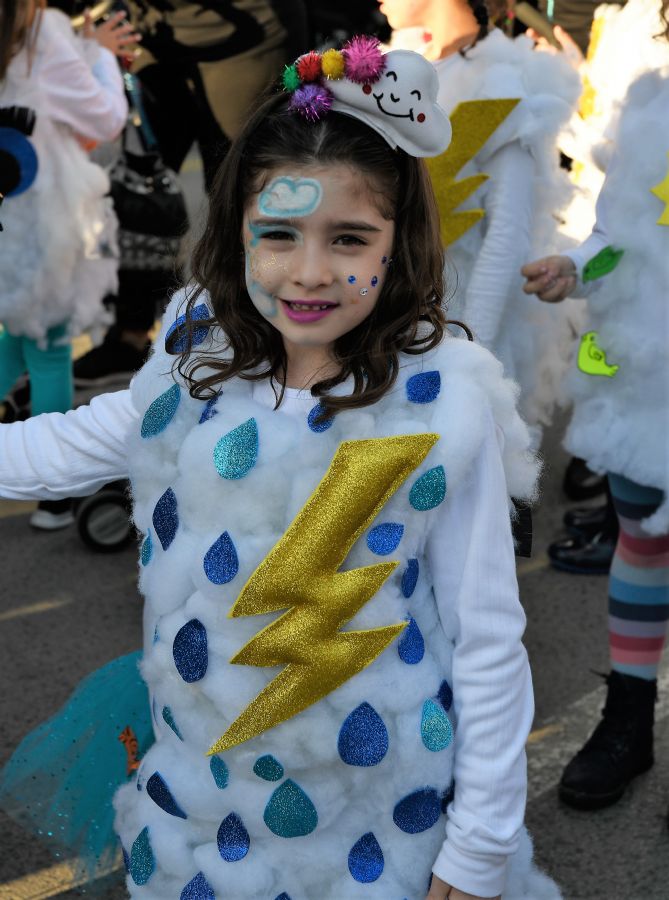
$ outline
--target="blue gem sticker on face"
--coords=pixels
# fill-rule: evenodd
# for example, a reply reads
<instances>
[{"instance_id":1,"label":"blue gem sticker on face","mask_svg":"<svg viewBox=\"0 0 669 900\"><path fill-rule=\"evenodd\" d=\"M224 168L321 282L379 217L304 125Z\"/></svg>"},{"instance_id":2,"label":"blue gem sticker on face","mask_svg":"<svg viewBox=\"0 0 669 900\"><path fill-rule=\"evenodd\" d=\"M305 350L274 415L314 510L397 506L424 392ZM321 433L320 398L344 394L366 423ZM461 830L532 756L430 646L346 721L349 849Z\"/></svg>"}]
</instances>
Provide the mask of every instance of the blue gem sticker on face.
<instances>
[{"instance_id":1,"label":"blue gem sticker on face","mask_svg":"<svg viewBox=\"0 0 669 900\"><path fill-rule=\"evenodd\" d=\"M393 812L393 819L398 828L408 834L416 834L427 830L437 822L441 814L441 799L438 792L433 788L422 788L407 796L397 803Z\"/></svg>"},{"instance_id":2,"label":"blue gem sticker on face","mask_svg":"<svg viewBox=\"0 0 669 900\"><path fill-rule=\"evenodd\" d=\"M179 629L174 639L173 646L173 658L178 672L186 683L193 683L202 679L206 673L208 665L208 646L206 629L198 619L192 619Z\"/></svg>"},{"instance_id":3,"label":"blue gem sticker on face","mask_svg":"<svg viewBox=\"0 0 669 900\"><path fill-rule=\"evenodd\" d=\"M410 505L418 511L426 511L434 508L442 502L446 495L446 478L444 468L440 465L429 470L415 481L410 491L409 498Z\"/></svg>"},{"instance_id":4,"label":"blue gem sticker on face","mask_svg":"<svg viewBox=\"0 0 669 900\"><path fill-rule=\"evenodd\" d=\"M257 203L258 209L261 214L270 218L292 218L310 216L320 205L323 195L322 186L317 179L285 176L281 176L272 180L268 186L260 193Z\"/></svg>"},{"instance_id":5,"label":"blue gem sticker on face","mask_svg":"<svg viewBox=\"0 0 669 900\"><path fill-rule=\"evenodd\" d=\"M179 384L174 384L151 403L143 418L141 428L141 438L146 439L156 436L165 430L175 415L180 402L181 394Z\"/></svg>"},{"instance_id":6,"label":"blue gem sticker on face","mask_svg":"<svg viewBox=\"0 0 669 900\"><path fill-rule=\"evenodd\" d=\"M247 855L250 845L250 839L249 834L238 814L232 811L223 821L219 827L217 835L217 843L220 856L224 861L231 862L239 861Z\"/></svg>"},{"instance_id":7,"label":"blue gem sticker on face","mask_svg":"<svg viewBox=\"0 0 669 900\"><path fill-rule=\"evenodd\" d=\"M398 546L402 538L404 531L404 525L397 523L383 523L372 528L367 535L367 545L370 551L378 555L388 555L394 551Z\"/></svg>"},{"instance_id":8,"label":"blue gem sticker on face","mask_svg":"<svg viewBox=\"0 0 669 900\"><path fill-rule=\"evenodd\" d=\"M130 856L129 869L130 876L137 886L142 886L148 883L155 869L155 860L151 846L149 836L149 830L146 826L140 833L133 843Z\"/></svg>"},{"instance_id":9,"label":"blue gem sticker on face","mask_svg":"<svg viewBox=\"0 0 669 900\"><path fill-rule=\"evenodd\" d=\"M448 747L453 739L453 729L449 718L442 706L437 704L429 698L423 705L421 724L421 736L424 746L432 752L438 752Z\"/></svg>"},{"instance_id":10,"label":"blue gem sticker on face","mask_svg":"<svg viewBox=\"0 0 669 900\"><path fill-rule=\"evenodd\" d=\"M348 861L349 870L352 876L357 882L365 884L377 881L384 869L384 857L381 848L372 832L368 832L359 839L349 852Z\"/></svg>"},{"instance_id":11,"label":"blue gem sticker on face","mask_svg":"<svg viewBox=\"0 0 669 900\"><path fill-rule=\"evenodd\" d=\"M352 275L348 277L348 280L349 284L355 284L357 279L356 280L356 276Z\"/></svg>"},{"instance_id":12,"label":"blue gem sticker on face","mask_svg":"<svg viewBox=\"0 0 669 900\"><path fill-rule=\"evenodd\" d=\"M179 523L177 504L177 499L172 489L169 487L159 499L155 506L152 518L153 524L163 550L167 550L173 541L177 531Z\"/></svg>"},{"instance_id":13,"label":"blue gem sticker on face","mask_svg":"<svg viewBox=\"0 0 669 900\"><path fill-rule=\"evenodd\" d=\"M239 565L236 549L228 533L224 532L212 545L205 555L203 565L206 576L213 583L219 585L230 583L238 573Z\"/></svg>"},{"instance_id":14,"label":"blue gem sticker on face","mask_svg":"<svg viewBox=\"0 0 669 900\"><path fill-rule=\"evenodd\" d=\"M369 703L364 702L351 712L347 717L341 727L338 739L338 751L342 761L351 766L370 767L379 764L387 753L389 742L387 729L381 717Z\"/></svg>"},{"instance_id":15,"label":"blue gem sticker on face","mask_svg":"<svg viewBox=\"0 0 669 900\"><path fill-rule=\"evenodd\" d=\"M292 779L288 779L274 791L265 809L263 817L266 825L277 836L288 838L307 835L314 831L318 823L318 817L317 812L312 802L304 791Z\"/></svg>"},{"instance_id":16,"label":"blue gem sticker on face","mask_svg":"<svg viewBox=\"0 0 669 900\"><path fill-rule=\"evenodd\" d=\"M421 404L429 403L435 400L439 394L441 389L441 377L439 371L430 371L417 374L409 378L406 384L407 395L410 402Z\"/></svg>"},{"instance_id":17,"label":"blue gem sticker on face","mask_svg":"<svg viewBox=\"0 0 669 900\"><path fill-rule=\"evenodd\" d=\"M175 800L165 781L158 772L154 772L146 784L146 791L149 796L154 802L158 806L170 815L184 819L187 819L187 815L179 806Z\"/></svg>"},{"instance_id":18,"label":"blue gem sticker on face","mask_svg":"<svg viewBox=\"0 0 669 900\"><path fill-rule=\"evenodd\" d=\"M216 900L214 891L207 881L203 873L199 872L183 889L180 896L180 900Z\"/></svg>"},{"instance_id":19,"label":"blue gem sticker on face","mask_svg":"<svg viewBox=\"0 0 669 900\"><path fill-rule=\"evenodd\" d=\"M214 464L220 476L230 480L242 479L252 469L257 460L259 449L259 438L256 420L251 418L222 437L215 446L213 456Z\"/></svg>"},{"instance_id":20,"label":"blue gem sticker on face","mask_svg":"<svg viewBox=\"0 0 669 900\"><path fill-rule=\"evenodd\" d=\"M165 339L166 349L173 354L184 352L189 347L188 332L185 326L186 315L184 314L177 318L167 331ZM192 309L190 318L194 322L210 319L211 314L206 304L201 304ZM202 343L207 337L209 333L208 326L194 327L192 331L191 344L194 347ZM178 335L171 343L170 338L178 331Z\"/></svg>"},{"instance_id":21,"label":"blue gem sticker on face","mask_svg":"<svg viewBox=\"0 0 669 900\"><path fill-rule=\"evenodd\" d=\"M371 280L371 285L372 287L376 287L378 284L378 278L377 276L373 276Z\"/></svg>"}]
</instances>

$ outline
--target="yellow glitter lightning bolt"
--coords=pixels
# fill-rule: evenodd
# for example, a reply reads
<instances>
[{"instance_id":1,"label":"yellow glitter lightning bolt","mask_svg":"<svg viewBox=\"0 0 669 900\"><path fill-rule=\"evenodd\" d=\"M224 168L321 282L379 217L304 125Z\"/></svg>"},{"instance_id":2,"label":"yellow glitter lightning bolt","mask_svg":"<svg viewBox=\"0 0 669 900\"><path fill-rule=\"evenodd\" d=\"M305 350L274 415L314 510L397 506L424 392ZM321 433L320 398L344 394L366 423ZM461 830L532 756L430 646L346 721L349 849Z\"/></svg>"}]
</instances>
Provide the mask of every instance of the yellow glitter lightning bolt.
<instances>
[{"instance_id":1,"label":"yellow glitter lightning bolt","mask_svg":"<svg viewBox=\"0 0 669 900\"><path fill-rule=\"evenodd\" d=\"M657 221L657 224L662 225L669 226L669 169L662 182L652 188L651 191L655 196L666 204L664 209L660 217ZM669 151L667 155L669 156Z\"/></svg>"},{"instance_id":2,"label":"yellow glitter lightning bolt","mask_svg":"<svg viewBox=\"0 0 669 900\"><path fill-rule=\"evenodd\" d=\"M286 664L284 669L262 690L211 748L209 754L220 753L252 738L301 712L371 664L406 626L406 622L363 631L339 631L372 598L399 564L393 561L343 572L338 571L353 545L408 476L420 465L440 436L435 433L342 442L322 480L286 532L249 579L229 614L230 618L289 610L258 633L231 659L231 663L264 667Z\"/></svg>"},{"instance_id":3,"label":"yellow glitter lightning bolt","mask_svg":"<svg viewBox=\"0 0 669 900\"><path fill-rule=\"evenodd\" d=\"M456 176L468 161L472 159L520 101L516 99L469 100L458 105L450 116L453 131L451 143L446 151L438 157L426 160L440 212L442 242L446 247L455 242L484 216L484 210L479 208L455 212L454 210L490 177L485 174L472 175L456 182Z\"/></svg>"}]
</instances>

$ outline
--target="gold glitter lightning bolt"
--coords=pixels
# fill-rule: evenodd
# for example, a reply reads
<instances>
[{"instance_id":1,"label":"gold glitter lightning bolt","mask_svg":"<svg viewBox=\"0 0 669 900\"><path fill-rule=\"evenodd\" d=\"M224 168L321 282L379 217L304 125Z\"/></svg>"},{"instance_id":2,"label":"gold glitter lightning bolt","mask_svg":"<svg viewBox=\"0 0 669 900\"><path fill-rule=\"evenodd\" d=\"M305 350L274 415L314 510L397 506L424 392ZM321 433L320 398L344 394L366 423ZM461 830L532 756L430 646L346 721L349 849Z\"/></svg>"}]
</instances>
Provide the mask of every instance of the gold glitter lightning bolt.
<instances>
[{"instance_id":1,"label":"gold glitter lightning bolt","mask_svg":"<svg viewBox=\"0 0 669 900\"><path fill-rule=\"evenodd\" d=\"M456 181L456 176L468 161L472 159L520 101L516 99L496 99L467 101L459 104L450 116L453 131L451 143L446 151L438 157L426 160L440 212L442 242L446 247L454 243L484 216L484 210L479 208L455 212L456 208L490 177L485 174L475 175Z\"/></svg>"},{"instance_id":2,"label":"gold glitter lightning bolt","mask_svg":"<svg viewBox=\"0 0 669 900\"><path fill-rule=\"evenodd\" d=\"M657 221L657 224L662 225L669 226L669 169L663 181L651 189L651 192L666 204L666 205L660 217ZM669 157L669 151L667 155Z\"/></svg>"},{"instance_id":3,"label":"gold glitter lightning bolt","mask_svg":"<svg viewBox=\"0 0 669 900\"><path fill-rule=\"evenodd\" d=\"M246 583L229 614L230 618L289 610L257 634L231 659L231 663L264 667L287 665L256 697L209 750L209 755L227 750L250 739L303 711L372 663L406 626L406 622L363 631L339 631L376 593L399 564L395 561L339 572L353 544L368 527L394 493L424 459L439 437L433 433L342 442L324 477L289 528Z\"/></svg>"}]
</instances>

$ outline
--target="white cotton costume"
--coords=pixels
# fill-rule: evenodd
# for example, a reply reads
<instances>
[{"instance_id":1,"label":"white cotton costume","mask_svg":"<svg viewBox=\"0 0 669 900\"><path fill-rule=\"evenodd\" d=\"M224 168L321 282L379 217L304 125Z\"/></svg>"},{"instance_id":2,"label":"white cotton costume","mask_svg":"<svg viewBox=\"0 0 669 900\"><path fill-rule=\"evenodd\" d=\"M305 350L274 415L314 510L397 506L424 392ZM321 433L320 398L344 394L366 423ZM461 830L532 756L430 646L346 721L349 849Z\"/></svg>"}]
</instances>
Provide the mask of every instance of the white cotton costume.
<instances>
[{"instance_id":1,"label":"white cotton costume","mask_svg":"<svg viewBox=\"0 0 669 900\"><path fill-rule=\"evenodd\" d=\"M46 10L38 17L33 48L23 48L12 60L0 89L0 110L21 106L36 114L33 135L22 135L37 155L37 170L33 181L23 191L6 196L2 209L4 231L0 240L0 270L4 275L0 300L0 321L12 334L42 341L50 327L66 323L72 336L100 322L104 315L103 296L116 291L118 259L115 218L107 195L110 185L106 173L89 159L79 140L110 141L121 132L128 112L117 62L109 50L75 38L68 18L58 10Z\"/></svg>"},{"instance_id":2,"label":"white cotton costume","mask_svg":"<svg viewBox=\"0 0 669 900\"><path fill-rule=\"evenodd\" d=\"M669 532L669 118L669 66L640 77L628 91L614 139L615 149L597 207L597 226L590 240L569 254L579 270L606 245L625 251L615 270L595 281L588 297L587 331L596 331L598 347L605 353L607 365L619 367L614 376L590 375L574 367L566 385L575 410L564 442L570 452L585 459L595 471L617 473L640 484L664 490L665 500L654 515L641 523L651 535ZM657 187L662 197L651 192Z\"/></svg>"},{"instance_id":3,"label":"white cotton costume","mask_svg":"<svg viewBox=\"0 0 669 900\"><path fill-rule=\"evenodd\" d=\"M560 169L556 145L557 134L570 117L581 87L578 77L563 59L534 52L528 39L510 40L497 28L464 55L456 53L434 63L439 79L438 103L450 113L462 101L507 98L521 101L458 175L457 180L484 172L490 178L457 209L484 208L485 216L447 249L445 275L449 317L462 320L473 329L477 339L503 362L505 375L520 383L520 412L532 426L548 423L569 353L572 307L557 308L538 304L522 293L520 267L529 259L557 248L556 218L569 199L570 187L565 173ZM416 28L395 32L392 45L416 48Z\"/></svg>"}]
</instances>

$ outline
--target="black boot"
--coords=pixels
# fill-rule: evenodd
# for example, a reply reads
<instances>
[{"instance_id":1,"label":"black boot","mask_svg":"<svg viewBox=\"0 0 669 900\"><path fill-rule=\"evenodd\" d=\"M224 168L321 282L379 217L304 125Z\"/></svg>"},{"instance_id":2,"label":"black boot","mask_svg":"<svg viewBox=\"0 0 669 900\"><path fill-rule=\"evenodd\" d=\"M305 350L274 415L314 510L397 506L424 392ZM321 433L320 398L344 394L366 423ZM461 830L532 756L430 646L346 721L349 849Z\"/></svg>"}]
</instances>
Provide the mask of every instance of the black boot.
<instances>
[{"instance_id":1,"label":"black boot","mask_svg":"<svg viewBox=\"0 0 669 900\"><path fill-rule=\"evenodd\" d=\"M566 469L563 480L563 489L568 498L575 501L590 499L604 493L606 489L606 476L599 475L590 470L584 460L574 456L570 461Z\"/></svg>"},{"instance_id":2,"label":"black boot","mask_svg":"<svg viewBox=\"0 0 669 900\"><path fill-rule=\"evenodd\" d=\"M651 681L613 671L606 677L608 692L602 719L585 745L566 766L559 785L560 800L577 809L597 809L611 805L618 801L633 778L649 769L653 764L653 727L657 685L655 680Z\"/></svg>"},{"instance_id":3,"label":"black boot","mask_svg":"<svg viewBox=\"0 0 669 900\"><path fill-rule=\"evenodd\" d=\"M609 572L617 544L617 531L615 532L601 532L589 535L583 534L561 539L550 544L547 551L550 563L556 569L574 574L595 575L603 575Z\"/></svg>"}]
</instances>

